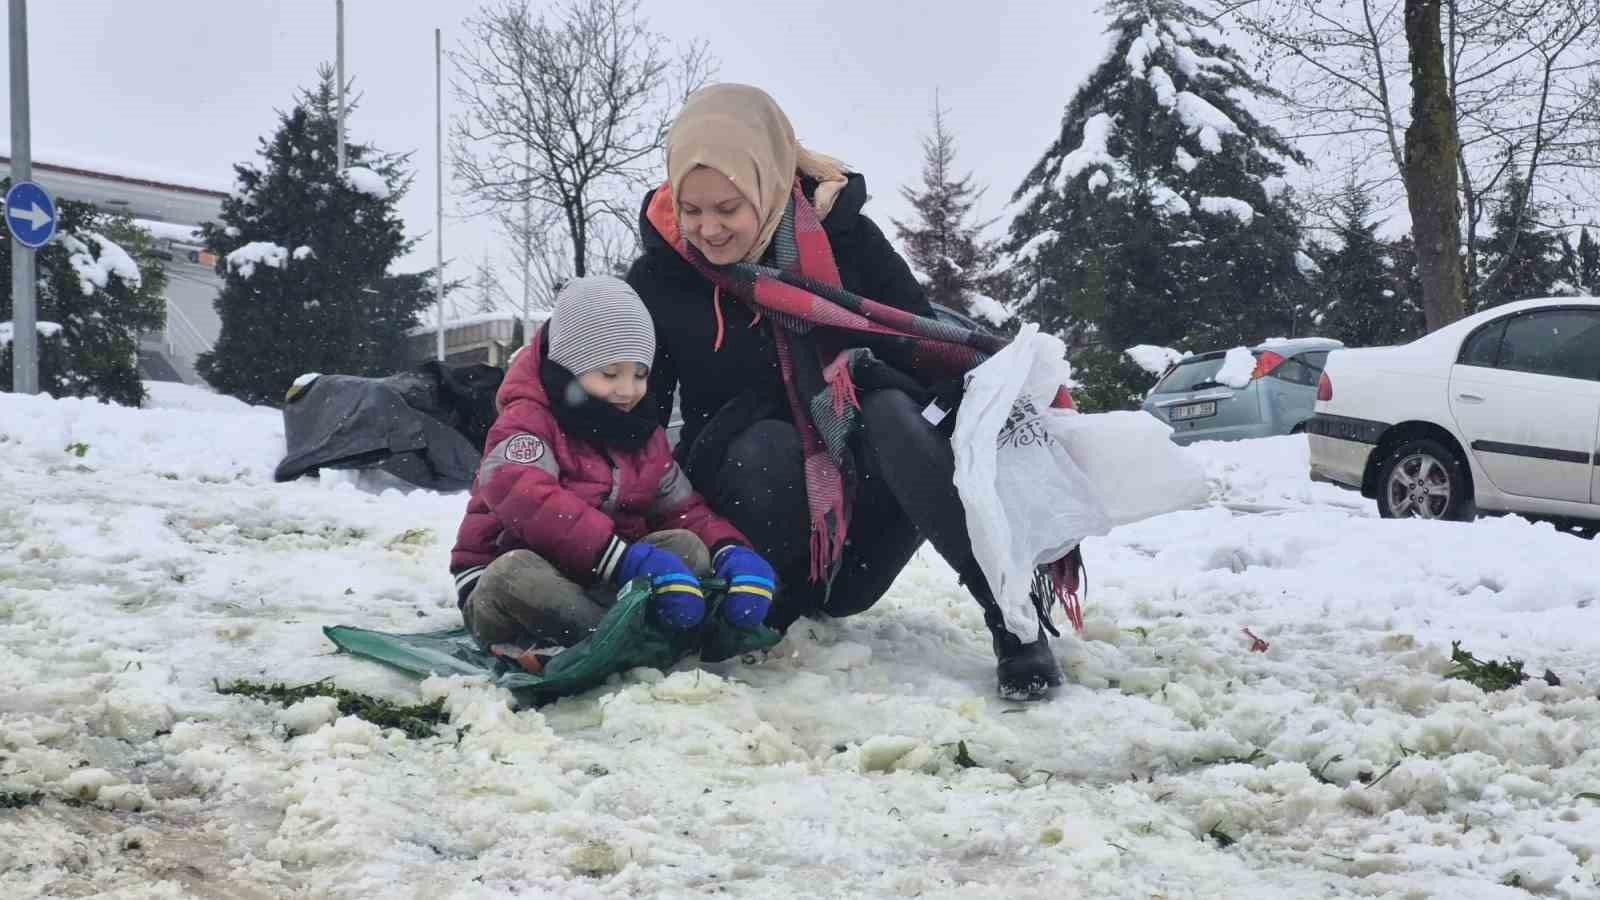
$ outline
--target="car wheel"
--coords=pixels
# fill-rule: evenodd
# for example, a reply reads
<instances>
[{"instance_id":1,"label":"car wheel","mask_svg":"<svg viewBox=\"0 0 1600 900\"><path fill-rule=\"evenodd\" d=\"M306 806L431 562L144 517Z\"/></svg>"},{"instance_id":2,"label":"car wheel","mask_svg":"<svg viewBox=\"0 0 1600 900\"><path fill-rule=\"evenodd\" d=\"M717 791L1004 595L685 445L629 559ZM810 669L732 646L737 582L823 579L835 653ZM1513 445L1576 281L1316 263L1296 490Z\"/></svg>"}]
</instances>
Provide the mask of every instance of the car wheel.
<instances>
[{"instance_id":1,"label":"car wheel","mask_svg":"<svg viewBox=\"0 0 1600 900\"><path fill-rule=\"evenodd\" d=\"M1298 435L1306 433L1306 423L1302 422L1294 425L1289 434L1292 435Z\"/></svg>"},{"instance_id":2,"label":"car wheel","mask_svg":"<svg viewBox=\"0 0 1600 900\"><path fill-rule=\"evenodd\" d=\"M1463 461L1451 450L1434 440L1420 439L1406 442L1397 447L1384 463L1379 473L1377 498L1380 515L1385 518L1412 518L1469 521L1473 518L1468 475Z\"/></svg>"}]
</instances>

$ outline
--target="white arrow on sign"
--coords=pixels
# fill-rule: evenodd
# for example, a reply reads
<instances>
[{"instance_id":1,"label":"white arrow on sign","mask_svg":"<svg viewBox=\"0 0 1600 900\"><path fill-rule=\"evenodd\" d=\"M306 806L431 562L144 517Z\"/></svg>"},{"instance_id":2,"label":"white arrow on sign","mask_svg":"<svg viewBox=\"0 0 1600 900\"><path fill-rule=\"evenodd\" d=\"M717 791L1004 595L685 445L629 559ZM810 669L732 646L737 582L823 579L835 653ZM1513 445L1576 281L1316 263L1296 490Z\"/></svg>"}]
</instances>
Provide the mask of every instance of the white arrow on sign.
<instances>
[{"instance_id":1,"label":"white arrow on sign","mask_svg":"<svg viewBox=\"0 0 1600 900\"><path fill-rule=\"evenodd\" d=\"M32 230L37 230L52 221L52 217L42 208L34 204L28 209L12 208L8 210L9 217L29 223Z\"/></svg>"}]
</instances>

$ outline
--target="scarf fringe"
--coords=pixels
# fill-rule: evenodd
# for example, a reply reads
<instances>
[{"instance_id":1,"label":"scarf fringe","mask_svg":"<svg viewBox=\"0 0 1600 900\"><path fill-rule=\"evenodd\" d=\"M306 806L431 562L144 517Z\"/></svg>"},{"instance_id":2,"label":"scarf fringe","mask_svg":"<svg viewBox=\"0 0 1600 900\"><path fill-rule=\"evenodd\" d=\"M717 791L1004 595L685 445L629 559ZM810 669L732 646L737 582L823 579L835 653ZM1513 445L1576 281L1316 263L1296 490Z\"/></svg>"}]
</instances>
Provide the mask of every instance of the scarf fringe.
<instances>
[{"instance_id":1,"label":"scarf fringe","mask_svg":"<svg viewBox=\"0 0 1600 900\"><path fill-rule=\"evenodd\" d=\"M829 528L827 514L812 520L810 543L810 567L809 580L814 583L828 581L832 571L842 556L845 539L848 526L841 517L836 516L835 520L841 523L837 528Z\"/></svg>"},{"instance_id":2,"label":"scarf fringe","mask_svg":"<svg viewBox=\"0 0 1600 900\"><path fill-rule=\"evenodd\" d=\"M1085 630L1083 609L1078 593L1077 574L1074 570L1073 554L1067 556L1049 565L1048 572L1055 599L1060 602L1067 618L1076 632L1081 635Z\"/></svg>"},{"instance_id":3,"label":"scarf fringe","mask_svg":"<svg viewBox=\"0 0 1600 900\"><path fill-rule=\"evenodd\" d=\"M842 353L824 369L824 380L829 386L833 411L836 416L843 417L847 405L859 411L860 407L859 397L850 370L850 354Z\"/></svg>"}]
</instances>

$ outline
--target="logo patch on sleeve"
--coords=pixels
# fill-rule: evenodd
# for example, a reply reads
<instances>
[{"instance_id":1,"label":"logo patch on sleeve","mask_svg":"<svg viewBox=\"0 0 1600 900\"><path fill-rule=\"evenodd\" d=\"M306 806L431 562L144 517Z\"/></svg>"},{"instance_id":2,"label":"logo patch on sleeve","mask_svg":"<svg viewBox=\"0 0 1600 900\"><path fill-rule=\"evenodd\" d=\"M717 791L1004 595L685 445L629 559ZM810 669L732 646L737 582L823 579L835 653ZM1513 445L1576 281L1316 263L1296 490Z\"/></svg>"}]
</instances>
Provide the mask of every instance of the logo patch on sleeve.
<instances>
[{"instance_id":1,"label":"logo patch on sleeve","mask_svg":"<svg viewBox=\"0 0 1600 900\"><path fill-rule=\"evenodd\" d=\"M505 456L508 461L526 465L533 464L542 458L546 452L545 442L537 436L529 433L521 433L514 436L508 440L505 446Z\"/></svg>"}]
</instances>

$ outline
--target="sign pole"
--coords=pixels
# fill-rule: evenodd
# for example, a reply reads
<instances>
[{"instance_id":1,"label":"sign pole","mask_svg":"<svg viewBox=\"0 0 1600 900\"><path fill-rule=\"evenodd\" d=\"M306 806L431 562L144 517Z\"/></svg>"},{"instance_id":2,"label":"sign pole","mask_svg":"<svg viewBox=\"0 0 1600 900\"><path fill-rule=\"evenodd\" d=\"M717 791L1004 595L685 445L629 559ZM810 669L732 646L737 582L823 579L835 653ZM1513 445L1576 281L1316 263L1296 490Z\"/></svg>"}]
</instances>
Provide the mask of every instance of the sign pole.
<instances>
[{"instance_id":1,"label":"sign pole","mask_svg":"<svg viewBox=\"0 0 1600 900\"><path fill-rule=\"evenodd\" d=\"M13 391L22 394L38 394L38 343L36 305L35 252L23 245L17 236L15 223L8 223L11 232L12 290ZM31 145L27 45L26 0L9 0L10 101L11 123L11 175L13 185L31 180Z\"/></svg>"}]
</instances>

